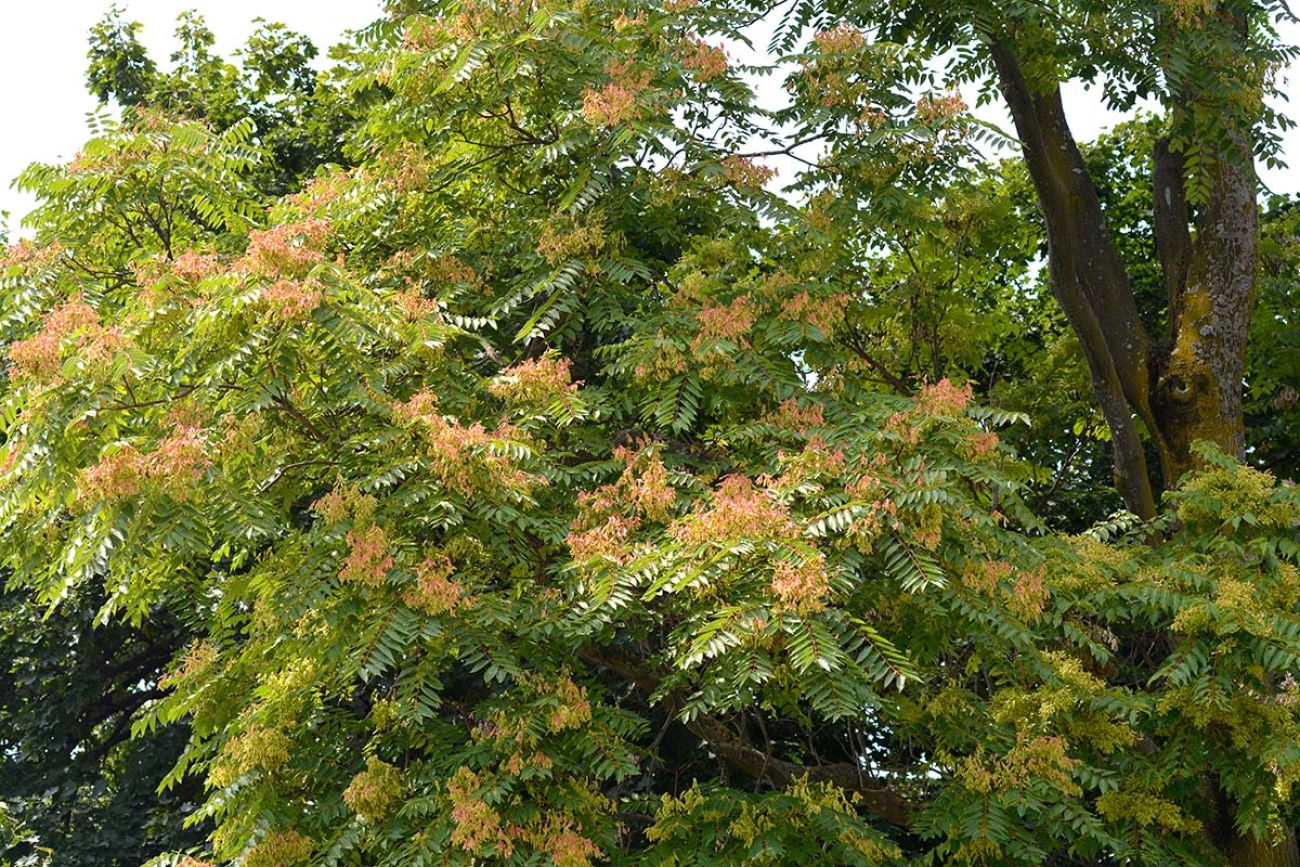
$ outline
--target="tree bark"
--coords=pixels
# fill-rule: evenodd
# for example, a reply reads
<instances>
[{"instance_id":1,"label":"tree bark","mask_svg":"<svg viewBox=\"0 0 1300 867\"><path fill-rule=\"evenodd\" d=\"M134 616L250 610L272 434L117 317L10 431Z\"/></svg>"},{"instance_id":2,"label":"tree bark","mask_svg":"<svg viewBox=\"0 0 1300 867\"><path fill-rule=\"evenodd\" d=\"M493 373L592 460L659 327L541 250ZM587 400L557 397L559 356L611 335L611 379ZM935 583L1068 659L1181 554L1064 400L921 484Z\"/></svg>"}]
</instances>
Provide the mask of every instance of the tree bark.
<instances>
[{"instance_id":1,"label":"tree bark","mask_svg":"<svg viewBox=\"0 0 1300 867\"><path fill-rule=\"evenodd\" d=\"M1253 836L1236 837L1229 846L1229 864L1233 867L1300 867L1300 853L1294 832L1288 829L1284 840L1276 844L1267 840L1256 840Z\"/></svg>"},{"instance_id":2,"label":"tree bark","mask_svg":"<svg viewBox=\"0 0 1300 867\"><path fill-rule=\"evenodd\" d=\"M1241 457L1244 447L1244 420L1242 398L1246 344L1255 291L1259 233L1255 178L1245 135L1234 131L1231 152L1217 152L1207 166L1208 192L1189 248L1177 255L1186 256L1184 276L1168 283L1171 345L1156 361L1153 401L1158 427L1156 441L1167 481L1171 484L1192 467L1191 443L1199 439L1213 442L1228 454Z\"/></svg>"},{"instance_id":3,"label":"tree bark","mask_svg":"<svg viewBox=\"0 0 1300 867\"><path fill-rule=\"evenodd\" d=\"M1246 341L1254 295L1258 234L1256 184L1247 135L1233 130L1229 150L1202 142L1208 189L1193 235L1190 230L1184 162L1164 139L1153 153L1154 230L1169 298L1169 333L1158 343L1150 338L1141 322L1126 270L1105 220L1097 190L1068 125L1058 82L1028 81L1013 44L991 37L989 47L1001 90L1009 106L1047 230L1050 285L1082 346L1098 405L1110 429L1115 460L1115 484L1129 510L1144 518L1154 514L1159 487L1148 468L1138 421L1143 423L1159 457L1163 486L1173 486L1193 464L1192 442L1205 439L1229 454L1240 456L1244 445L1242 385Z\"/></svg>"},{"instance_id":4,"label":"tree bark","mask_svg":"<svg viewBox=\"0 0 1300 867\"><path fill-rule=\"evenodd\" d=\"M1214 846L1222 853L1229 867L1300 867L1300 851L1293 828L1287 828L1282 840L1258 839L1250 834L1242 834L1237 830L1235 821L1236 805L1230 795L1225 791L1217 774L1211 773L1206 777L1208 801L1213 805L1214 820L1209 824L1209 833Z\"/></svg>"},{"instance_id":5,"label":"tree bark","mask_svg":"<svg viewBox=\"0 0 1300 867\"><path fill-rule=\"evenodd\" d=\"M1011 46L996 40L990 46L1001 89L1014 121L1047 230L1050 286L1080 341L1099 406L1111 432L1115 461L1115 484L1130 511L1147 518L1155 514L1155 494L1133 410L1150 424L1154 418L1148 399L1150 341L1142 325L1125 268L1107 228L1097 192L1067 122L1059 87L1044 90L1029 83Z\"/></svg>"}]
</instances>

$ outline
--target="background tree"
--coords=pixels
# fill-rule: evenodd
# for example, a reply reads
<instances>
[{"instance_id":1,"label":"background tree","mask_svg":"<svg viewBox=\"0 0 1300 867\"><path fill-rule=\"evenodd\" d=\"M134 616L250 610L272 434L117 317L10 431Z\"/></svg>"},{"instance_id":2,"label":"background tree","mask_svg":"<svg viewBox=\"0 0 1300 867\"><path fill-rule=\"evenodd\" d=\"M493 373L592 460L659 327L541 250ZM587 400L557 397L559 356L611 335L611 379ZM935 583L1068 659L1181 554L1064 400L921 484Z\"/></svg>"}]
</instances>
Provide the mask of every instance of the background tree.
<instances>
[{"instance_id":1,"label":"background tree","mask_svg":"<svg viewBox=\"0 0 1300 867\"><path fill-rule=\"evenodd\" d=\"M178 44L168 68L161 70L138 39L139 23L128 23L119 7L115 7L91 31L87 85L103 104L113 102L122 107L127 118L140 110L160 109L173 115L204 121L220 132L245 121L254 123L255 141L268 157L259 164L257 186L269 195L282 195L295 190L322 164L348 164L343 149L348 130L356 123L355 101L343 95L338 81L312 67L318 50L306 37L288 30L283 24L261 21L244 46L229 61L212 54L215 37L200 15L191 11L180 15L175 33Z\"/></svg>"},{"instance_id":2,"label":"background tree","mask_svg":"<svg viewBox=\"0 0 1300 867\"><path fill-rule=\"evenodd\" d=\"M164 621L172 615L164 611L137 626L114 621L96 626L94 619L105 600L99 587L82 586L51 615L22 588L0 595L0 658L5 664L0 673L0 798L27 833L2 842L0 863L20 863L43 848L53 853L46 864L138 865L165 848L198 845L208 829L201 825L187 829L183 823L201 802L201 788L194 780L160 795L155 790L183 748L189 733L184 724L134 741L130 736L135 714L162 694L158 683L174 655L193 637L192 628Z\"/></svg>"}]
</instances>

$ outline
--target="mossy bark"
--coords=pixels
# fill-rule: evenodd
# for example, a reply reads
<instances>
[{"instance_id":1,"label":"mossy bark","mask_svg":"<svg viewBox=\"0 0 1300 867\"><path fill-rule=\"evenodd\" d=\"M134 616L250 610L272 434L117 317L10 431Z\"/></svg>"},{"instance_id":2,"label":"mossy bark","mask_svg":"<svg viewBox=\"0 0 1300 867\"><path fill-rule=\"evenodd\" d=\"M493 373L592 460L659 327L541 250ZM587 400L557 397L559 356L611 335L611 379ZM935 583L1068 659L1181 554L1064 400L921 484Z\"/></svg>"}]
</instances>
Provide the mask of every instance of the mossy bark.
<instances>
[{"instance_id":1,"label":"mossy bark","mask_svg":"<svg viewBox=\"0 0 1300 867\"><path fill-rule=\"evenodd\" d=\"M1057 81L1029 81L1013 44L990 35L990 54L1014 121L1047 230L1051 288L1081 342L1099 406L1110 428L1116 466L1116 485L1129 510L1145 518L1154 514L1160 485L1173 486L1194 465L1193 442L1209 441L1228 454L1241 455L1245 443L1242 391L1247 334L1254 297L1259 234L1256 183L1247 134L1229 129L1227 144L1202 142L1203 199L1193 226L1185 191L1185 165L1166 139L1158 142L1152 157L1153 225L1168 293L1169 331L1161 340L1152 340L1142 325L1126 269L1107 226L1096 189L1068 125ZM1230 833L1214 841L1226 862L1236 867L1300 867L1300 850L1293 832L1278 843ZM1138 420L1143 423L1160 460L1160 483L1147 466ZM1232 828L1233 804L1221 804L1223 827Z\"/></svg>"},{"instance_id":2,"label":"mossy bark","mask_svg":"<svg viewBox=\"0 0 1300 867\"><path fill-rule=\"evenodd\" d=\"M1183 270L1165 273L1170 295L1170 336L1167 349L1157 357L1152 398L1157 423L1156 440L1167 484L1172 484L1192 466L1190 444L1199 439L1213 442L1228 454L1240 454L1244 447L1242 388L1247 333L1254 300L1259 234L1254 172L1242 156L1250 147L1242 136L1233 144L1237 154L1221 153L1209 166L1209 188ZM1179 208L1180 196L1171 189L1155 190L1162 205L1172 199ZM1186 226L1185 203L1181 225Z\"/></svg>"},{"instance_id":3,"label":"mossy bark","mask_svg":"<svg viewBox=\"0 0 1300 867\"><path fill-rule=\"evenodd\" d=\"M1229 454L1241 454L1244 442L1242 387L1247 331L1253 302L1258 238L1256 183L1245 134L1207 154L1208 192L1194 227L1190 224L1181 158L1162 140L1153 155L1154 228L1168 290L1170 333L1153 340L1142 324L1127 273L1105 219L1096 188L1070 130L1057 81L1029 81L1011 43L993 40L990 49L1001 87L1011 111L1047 230L1051 288L1081 342L1096 398L1110 430L1115 460L1115 484L1130 511L1146 518L1154 514L1160 488L1174 485L1193 464L1192 442L1207 439ZM1158 480L1148 466L1141 429L1144 425L1161 463Z\"/></svg>"}]
</instances>

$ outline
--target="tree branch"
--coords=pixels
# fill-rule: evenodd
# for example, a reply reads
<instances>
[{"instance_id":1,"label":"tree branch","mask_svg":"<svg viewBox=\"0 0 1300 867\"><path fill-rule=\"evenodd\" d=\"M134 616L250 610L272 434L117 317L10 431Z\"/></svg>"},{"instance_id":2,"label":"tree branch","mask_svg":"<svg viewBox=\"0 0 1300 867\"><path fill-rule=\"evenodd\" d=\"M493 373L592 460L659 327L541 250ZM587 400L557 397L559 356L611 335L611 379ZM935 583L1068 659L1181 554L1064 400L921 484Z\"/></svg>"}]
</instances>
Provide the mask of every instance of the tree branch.
<instances>
[{"instance_id":1,"label":"tree branch","mask_svg":"<svg viewBox=\"0 0 1300 867\"><path fill-rule=\"evenodd\" d=\"M729 730L724 724L710 716L701 715L682 721L685 727L700 738L717 754L749 776L778 788L788 787L795 780L806 777L813 782L826 782L857 795L861 804L874 814L895 825L907 826L916 808L909 800L891 788L870 778L859 764L850 762L806 765L781 759L755 746ZM606 647L589 646L580 650L578 655L587 662L610 671L629 681L639 690L648 695L653 694L662 679L658 673L640 661ZM685 703L685 697L675 689L663 697L659 703L673 717L677 717Z\"/></svg>"},{"instance_id":2,"label":"tree branch","mask_svg":"<svg viewBox=\"0 0 1300 867\"><path fill-rule=\"evenodd\" d=\"M1149 340L1142 325L1124 267L1102 214L1099 197L1067 122L1058 83L1043 86L1029 82L1011 45L994 37L988 42L1001 88L1013 117L1047 229L1050 286L1078 337L1089 368L1094 392L1112 435L1116 485L1130 511L1147 518L1155 513L1155 494L1133 415L1135 409L1154 432L1156 424L1150 401Z\"/></svg>"},{"instance_id":3,"label":"tree branch","mask_svg":"<svg viewBox=\"0 0 1300 867\"><path fill-rule=\"evenodd\" d=\"M903 378L889 370L877 359L867 351L860 335L855 331L846 335L843 340L843 345L850 350L879 374L884 381L900 396L907 397L913 395L913 390Z\"/></svg>"},{"instance_id":4,"label":"tree branch","mask_svg":"<svg viewBox=\"0 0 1300 867\"><path fill-rule=\"evenodd\" d=\"M1152 156L1153 208L1153 226L1157 250L1161 263L1169 304L1169 336L1176 334L1192 243L1189 228L1189 220L1184 181L1184 162L1182 154L1171 150L1168 136L1156 140Z\"/></svg>"},{"instance_id":5,"label":"tree branch","mask_svg":"<svg viewBox=\"0 0 1300 867\"><path fill-rule=\"evenodd\" d=\"M786 788L794 781L804 777L814 782L825 782L857 795L864 807L891 824L907 827L916 808L906 799L888 787L870 785L860 765L852 763L805 765L780 759L735 736L721 723L707 716L699 716L685 723L686 728L701 738L720 756L726 759L747 775L770 784L776 788Z\"/></svg>"}]
</instances>

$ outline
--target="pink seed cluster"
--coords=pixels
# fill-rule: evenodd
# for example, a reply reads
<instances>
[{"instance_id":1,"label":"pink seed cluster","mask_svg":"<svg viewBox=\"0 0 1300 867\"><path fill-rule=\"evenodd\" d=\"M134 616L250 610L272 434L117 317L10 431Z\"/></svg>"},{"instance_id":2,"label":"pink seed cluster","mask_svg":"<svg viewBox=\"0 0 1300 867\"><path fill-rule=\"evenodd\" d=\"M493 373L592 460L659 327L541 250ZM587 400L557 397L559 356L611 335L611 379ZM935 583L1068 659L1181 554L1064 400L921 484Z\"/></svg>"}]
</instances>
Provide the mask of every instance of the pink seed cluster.
<instances>
[{"instance_id":1,"label":"pink seed cluster","mask_svg":"<svg viewBox=\"0 0 1300 867\"><path fill-rule=\"evenodd\" d=\"M116 502L133 496L147 483L154 483L177 499L185 499L192 495L195 482L211 462L206 437L199 428L177 425L171 435L160 440L155 450L147 454L141 453L134 445L125 444L102 456L98 462L82 471L78 496L89 502Z\"/></svg>"},{"instance_id":2,"label":"pink seed cluster","mask_svg":"<svg viewBox=\"0 0 1300 867\"><path fill-rule=\"evenodd\" d=\"M582 94L582 115L592 126L611 127L636 118L639 114L638 97L647 89L651 76L650 71L634 72L631 60L611 61L605 68L610 80L601 88L589 87Z\"/></svg>"},{"instance_id":3,"label":"pink seed cluster","mask_svg":"<svg viewBox=\"0 0 1300 867\"><path fill-rule=\"evenodd\" d=\"M373 525L364 529L349 531L347 537L349 551L339 575L342 580L373 587L382 585L394 564L390 543L387 533L379 526Z\"/></svg>"},{"instance_id":4,"label":"pink seed cluster","mask_svg":"<svg viewBox=\"0 0 1300 867\"><path fill-rule=\"evenodd\" d=\"M729 61L725 50L721 47L710 45L697 37L689 37L680 54L680 59L684 67L694 72L699 81L706 82L725 75L729 67Z\"/></svg>"}]
</instances>

